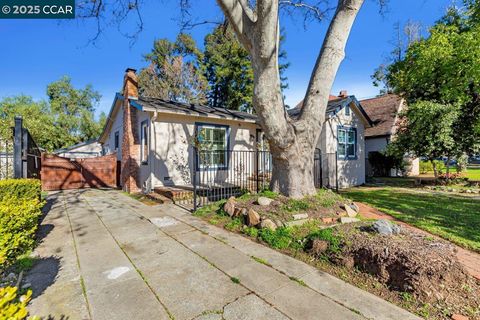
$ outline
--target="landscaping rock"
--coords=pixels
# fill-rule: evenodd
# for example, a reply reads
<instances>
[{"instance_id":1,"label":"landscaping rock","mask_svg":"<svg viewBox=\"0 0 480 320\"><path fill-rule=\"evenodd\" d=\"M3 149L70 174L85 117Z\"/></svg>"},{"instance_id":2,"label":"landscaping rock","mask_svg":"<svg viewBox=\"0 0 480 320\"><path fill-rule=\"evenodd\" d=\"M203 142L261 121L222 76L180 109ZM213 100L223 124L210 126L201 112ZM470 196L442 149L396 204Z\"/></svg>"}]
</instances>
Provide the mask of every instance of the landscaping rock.
<instances>
[{"instance_id":1,"label":"landscaping rock","mask_svg":"<svg viewBox=\"0 0 480 320\"><path fill-rule=\"evenodd\" d=\"M257 203L262 206L269 206L273 201L274 200L266 197L260 197L257 199Z\"/></svg>"},{"instance_id":2,"label":"landscaping rock","mask_svg":"<svg viewBox=\"0 0 480 320\"><path fill-rule=\"evenodd\" d=\"M224 205L223 210L231 217L233 217L235 213L235 209L236 201L235 197L230 197L226 202Z\"/></svg>"},{"instance_id":3,"label":"landscaping rock","mask_svg":"<svg viewBox=\"0 0 480 320\"><path fill-rule=\"evenodd\" d=\"M273 230L273 231L277 229L277 225L271 220L269 219L265 219L260 222L260 228L264 229L268 229Z\"/></svg>"},{"instance_id":4,"label":"landscaping rock","mask_svg":"<svg viewBox=\"0 0 480 320\"><path fill-rule=\"evenodd\" d=\"M284 223L280 220L276 219L278 220L274 220L274 224L275 223L277 227L283 227L284 225Z\"/></svg>"},{"instance_id":5,"label":"landscaping rock","mask_svg":"<svg viewBox=\"0 0 480 320\"><path fill-rule=\"evenodd\" d=\"M286 222L285 225L290 227L293 226L300 226L308 222L312 221L313 220L309 218L307 219L295 220Z\"/></svg>"},{"instance_id":6,"label":"landscaping rock","mask_svg":"<svg viewBox=\"0 0 480 320\"><path fill-rule=\"evenodd\" d=\"M346 214L347 212L348 217L352 218L357 216L358 212L353 209L352 209L350 205L346 205L345 208Z\"/></svg>"},{"instance_id":7,"label":"landscaping rock","mask_svg":"<svg viewBox=\"0 0 480 320\"><path fill-rule=\"evenodd\" d=\"M358 214L360 211L360 209L357 204L356 204L352 202L349 206Z\"/></svg>"},{"instance_id":8,"label":"landscaping rock","mask_svg":"<svg viewBox=\"0 0 480 320\"><path fill-rule=\"evenodd\" d=\"M467 189L466 192L466 193L470 194L473 193L471 189Z\"/></svg>"},{"instance_id":9,"label":"landscaping rock","mask_svg":"<svg viewBox=\"0 0 480 320\"><path fill-rule=\"evenodd\" d=\"M22 289L27 289L31 287L31 283L27 282L28 283L23 284L21 288Z\"/></svg>"},{"instance_id":10,"label":"landscaping rock","mask_svg":"<svg viewBox=\"0 0 480 320\"><path fill-rule=\"evenodd\" d=\"M387 220L382 219L375 221L371 227L371 231L383 235L387 235L398 234L402 231L401 230L400 226L396 225Z\"/></svg>"},{"instance_id":11,"label":"landscaping rock","mask_svg":"<svg viewBox=\"0 0 480 320\"><path fill-rule=\"evenodd\" d=\"M351 223L359 222L360 220L360 219L352 217L340 217L340 221L342 224Z\"/></svg>"},{"instance_id":12,"label":"landscaping rock","mask_svg":"<svg viewBox=\"0 0 480 320\"><path fill-rule=\"evenodd\" d=\"M320 256L327 251L329 244L327 241L322 240L318 239L314 239L312 243L312 246L311 251L314 255L319 256Z\"/></svg>"},{"instance_id":13,"label":"landscaping rock","mask_svg":"<svg viewBox=\"0 0 480 320\"><path fill-rule=\"evenodd\" d=\"M246 224L249 226L255 226L259 224L260 222L260 215L254 210L250 208L246 216Z\"/></svg>"},{"instance_id":14,"label":"landscaping rock","mask_svg":"<svg viewBox=\"0 0 480 320\"><path fill-rule=\"evenodd\" d=\"M332 217L322 217L321 220L324 224L332 224L337 222L338 220L338 218Z\"/></svg>"},{"instance_id":15,"label":"landscaping rock","mask_svg":"<svg viewBox=\"0 0 480 320\"><path fill-rule=\"evenodd\" d=\"M234 211L234 215L233 213L232 217L240 217L242 214L242 208L235 208Z\"/></svg>"},{"instance_id":16,"label":"landscaping rock","mask_svg":"<svg viewBox=\"0 0 480 320\"><path fill-rule=\"evenodd\" d=\"M452 320L469 320L469 318L465 316L458 314L453 314L451 317Z\"/></svg>"},{"instance_id":17,"label":"landscaping rock","mask_svg":"<svg viewBox=\"0 0 480 320\"><path fill-rule=\"evenodd\" d=\"M16 280L16 276L15 273L12 272L8 274L5 280L10 281Z\"/></svg>"},{"instance_id":18,"label":"landscaping rock","mask_svg":"<svg viewBox=\"0 0 480 320\"><path fill-rule=\"evenodd\" d=\"M293 215L293 219L296 220L306 219L308 218L308 214L306 213L302 213L300 214L295 214Z\"/></svg>"}]
</instances>

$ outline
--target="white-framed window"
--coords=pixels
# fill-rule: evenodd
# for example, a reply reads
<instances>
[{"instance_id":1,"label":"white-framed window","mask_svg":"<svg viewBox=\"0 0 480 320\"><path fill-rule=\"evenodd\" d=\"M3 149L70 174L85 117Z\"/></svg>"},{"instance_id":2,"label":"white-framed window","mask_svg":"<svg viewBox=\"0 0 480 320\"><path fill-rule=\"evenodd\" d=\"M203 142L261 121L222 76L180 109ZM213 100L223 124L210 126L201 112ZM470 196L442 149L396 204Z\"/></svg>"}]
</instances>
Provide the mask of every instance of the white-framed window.
<instances>
[{"instance_id":1,"label":"white-framed window","mask_svg":"<svg viewBox=\"0 0 480 320\"><path fill-rule=\"evenodd\" d=\"M226 169L228 166L228 151L229 131L229 127L224 125L206 124L196 124L196 134L199 145L197 164L197 168L202 169L211 168Z\"/></svg>"},{"instance_id":2,"label":"white-framed window","mask_svg":"<svg viewBox=\"0 0 480 320\"><path fill-rule=\"evenodd\" d=\"M149 138L148 121L146 120L142 122L141 123L140 127L141 143L140 155L141 163L143 164L147 164L148 162L149 148Z\"/></svg>"},{"instance_id":3,"label":"white-framed window","mask_svg":"<svg viewBox=\"0 0 480 320\"><path fill-rule=\"evenodd\" d=\"M338 127L337 134L338 148L337 146L338 158L341 159L356 159L357 145L357 132L356 128L342 127Z\"/></svg>"}]
</instances>

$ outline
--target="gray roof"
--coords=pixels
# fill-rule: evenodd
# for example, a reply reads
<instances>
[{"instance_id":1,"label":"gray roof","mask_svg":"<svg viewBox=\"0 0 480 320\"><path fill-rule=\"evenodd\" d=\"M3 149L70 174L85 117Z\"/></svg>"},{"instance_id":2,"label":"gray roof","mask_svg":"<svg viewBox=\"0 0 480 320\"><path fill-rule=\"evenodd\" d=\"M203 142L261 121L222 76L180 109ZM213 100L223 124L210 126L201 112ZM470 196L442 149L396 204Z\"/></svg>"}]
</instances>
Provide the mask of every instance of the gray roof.
<instances>
[{"instance_id":1,"label":"gray roof","mask_svg":"<svg viewBox=\"0 0 480 320\"><path fill-rule=\"evenodd\" d=\"M253 121L257 121L257 116L246 112L229 110L222 108L216 108L204 105L188 104L172 101L167 101L162 99L145 97L140 96L135 102L142 106L145 109L154 109L161 112L173 112L186 114L196 116L203 116L207 117L212 115L220 118Z\"/></svg>"},{"instance_id":2,"label":"gray roof","mask_svg":"<svg viewBox=\"0 0 480 320\"><path fill-rule=\"evenodd\" d=\"M332 115L336 113L351 102L355 102L358 104L357 99L353 96L348 96L348 97L329 100L326 110L326 114L328 115ZM303 107L303 100L302 102L298 104L295 108L288 110L288 114L294 119L298 118ZM364 116L366 116L367 121L371 120L366 115L360 105L360 110Z\"/></svg>"}]
</instances>

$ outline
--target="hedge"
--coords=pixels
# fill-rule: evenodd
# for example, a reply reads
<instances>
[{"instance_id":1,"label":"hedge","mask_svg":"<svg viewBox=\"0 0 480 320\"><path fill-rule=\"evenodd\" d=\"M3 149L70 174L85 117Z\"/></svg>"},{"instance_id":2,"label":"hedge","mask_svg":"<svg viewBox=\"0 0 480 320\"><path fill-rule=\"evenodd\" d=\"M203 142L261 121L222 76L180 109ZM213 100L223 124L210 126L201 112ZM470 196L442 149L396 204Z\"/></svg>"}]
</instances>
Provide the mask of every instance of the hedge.
<instances>
[{"instance_id":1,"label":"hedge","mask_svg":"<svg viewBox=\"0 0 480 320\"><path fill-rule=\"evenodd\" d=\"M0 269L7 267L16 260L18 256L24 254L33 249L35 242L35 233L37 229L40 215L43 204L40 200L41 187L40 182L36 180L22 179L14 180L13 179L0 181Z\"/></svg>"},{"instance_id":2,"label":"hedge","mask_svg":"<svg viewBox=\"0 0 480 320\"><path fill-rule=\"evenodd\" d=\"M7 179L0 181L0 202L7 198L24 199L28 200L35 199L40 200L41 194L41 184L40 180L36 179Z\"/></svg>"}]
</instances>

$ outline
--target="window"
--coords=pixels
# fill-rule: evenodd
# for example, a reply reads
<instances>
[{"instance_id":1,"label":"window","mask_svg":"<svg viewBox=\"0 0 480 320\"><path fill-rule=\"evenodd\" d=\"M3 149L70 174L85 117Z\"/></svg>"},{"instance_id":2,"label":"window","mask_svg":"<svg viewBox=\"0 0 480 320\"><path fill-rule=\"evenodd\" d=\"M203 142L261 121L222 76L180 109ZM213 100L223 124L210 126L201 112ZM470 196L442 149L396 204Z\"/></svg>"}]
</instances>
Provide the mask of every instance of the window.
<instances>
[{"instance_id":1,"label":"window","mask_svg":"<svg viewBox=\"0 0 480 320\"><path fill-rule=\"evenodd\" d=\"M119 132L117 132L119 131L115 132L114 141L114 148L116 152L119 148Z\"/></svg>"},{"instance_id":2,"label":"window","mask_svg":"<svg viewBox=\"0 0 480 320\"><path fill-rule=\"evenodd\" d=\"M338 134L337 138L338 142L338 148L337 150L339 159L356 159L356 145L357 139L356 132L356 128L338 127Z\"/></svg>"},{"instance_id":3,"label":"window","mask_svg":"<svg viewBox=\"0 0 480 320\"><path fill-rule=\"evenodd\" d=\"M224 169L228 167L228 155L227 148L228 150L229 127L227 126L204 124L197 124L197 138L199 145L199 159L197 159L198 167L201 168L219 168Z\"/></svg>"},{"instance_id":4,"label":"window","mask_svg":"<svg viewBox=\"0 0 480 320\"><path fill-rule=\"evenodd\" d=\"M140 129L141 135L141 151L140 149L141 154L140 155L142 164L147 164L148 162L149 148L149 142L148 144L149 138L148 124L147 120L146 120L141 123Z\"/></svg>"},{"instance_id":5,"label":"window","mask_svg":"<svg viewBox=\"0 0 480 320\"><path fill-rule=\"evenodd\" d=\"M350 116L351 111L350 110L350 106L348 105L346 106L345 107L345 114L346 116Z\"/></svg>"}]
</instances>

